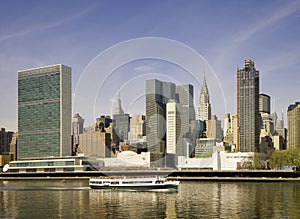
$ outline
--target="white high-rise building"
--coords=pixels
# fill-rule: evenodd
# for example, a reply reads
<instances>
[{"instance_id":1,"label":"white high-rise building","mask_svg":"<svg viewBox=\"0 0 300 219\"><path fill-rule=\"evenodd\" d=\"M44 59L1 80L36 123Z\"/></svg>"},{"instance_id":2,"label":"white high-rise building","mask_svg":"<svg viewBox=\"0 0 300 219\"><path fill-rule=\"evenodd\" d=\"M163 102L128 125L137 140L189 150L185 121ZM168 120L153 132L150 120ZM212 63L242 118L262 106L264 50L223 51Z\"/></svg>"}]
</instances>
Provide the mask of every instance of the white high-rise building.
<instances>
[{"instance_id":1,"label":"white high-rise building","mask_svg":"<svg viewBox=\"0 0 300 219\"><path fill-rule=\"evenodd\" d=\"M166 150L168 154L183 154L178 151L179 149L183 147L177 147L177 143L180 135L181 124L180 117L181 106L173 100L169 100L166 106L166 119L167 127L166 125L167 135L167 150Z\"/></svg>"}]
</instances>

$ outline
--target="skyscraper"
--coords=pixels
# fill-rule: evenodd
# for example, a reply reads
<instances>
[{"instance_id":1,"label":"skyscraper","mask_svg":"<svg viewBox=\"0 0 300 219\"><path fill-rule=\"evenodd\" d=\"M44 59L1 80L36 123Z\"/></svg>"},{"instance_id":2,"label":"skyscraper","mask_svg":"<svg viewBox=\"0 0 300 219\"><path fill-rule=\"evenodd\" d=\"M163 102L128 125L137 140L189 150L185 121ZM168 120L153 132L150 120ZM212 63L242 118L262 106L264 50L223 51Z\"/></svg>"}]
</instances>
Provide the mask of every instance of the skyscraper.
<instances>
[{"instance_id":1,"label":"skyscraper","mask_svg":"<svg viewBox=\"0 0 300 219\"><path fill-rule=\"evenodd\" d=\"M271 113L271 103L270 105L271 100L270 96L269 96L266 94L259 94L259 111L261 118L261 129L263 129L263 132L267 133L268 135L272 134L272 136L275 132L274 122ZM265 136L260 136L263 137Z\"/></svg>"},{"instance_id":2,"label":"skyscraper","mask_svg":"<svg viewBox=\"0 0 300 219\"><path fill-rule=\"evenodd\" d=\"M18 159L35 157L62 156L71 155L72 148L71 143L71 68L61 64L49 66L44 67L18 71L18 141L17 154Z\"/></svg>"},{"instance_id":3,"label":"skyscraper","mask_svg":"<svg viewBox=\"0 0 300 219\"><path fill-rule=\"evenodd\" d=\"M142 138L144 135L145 137L145 116L140 114L138 115L133 115L130 119L130 132L128 133L129 137L129 140L132 142L130 143L135 142Z\"/></svg>"},{"instance_id":4,"label":"skyscraper","mask_svg":"<svg viewBox=\"0 0 300 219\"><path fill-rule=\"evenodd\" d=\"M202 121L206 121L210 119L211 119L211 107L209 99L209 94L205 76L204 75L203 85L202 83L200 94L198 108L198 119Z\"/></svg>"},{"instance_id":5,"label":"skyscraper","mask_svg":"<svg viewBox=\"0 0 300 219\"><path fill-rule=\"evenodd\" d=\"M73 144L73 148L72 155L76 155L78 146L80 142L79 135L83 133L84 129L83 124L84 126L84 120L79 114L79 113L74 114L74 115L72 119L72 126Z\"/></svg>"},{"instance_id":6,"label":"skyscraper","mask_svg":"<svg viewBox=\"0 0 300 219\"><path fill-rule=\"evenodd\" d=\"M297 102L294 104L289 105L287 114L288 118L288 148L286 149L292 149L299 148L300 146L300 102Z\"/></svg>"},{"instance_id":7,"label":"skyscraper","mask_svg":"<svg viewBox=\"0 0 300 219\"><path fill-rule=\"evenodd\" d=\"M231 114L227 113L225 114L224 127L224 135L223 142L224 142L226 146L232 146L231 150L236 150L236 148L238 140L238 123L237 114Z\"/></svg>"},{"instance_id":8,"label":"skyscraper","mask_svg":"<svg viewBox=\"0 0 300 219\"><path fill-rule=\"evenodd\" d=\"M181 105L179 104L174 100L169 100L169 101L166 106L166 118L167 126L166 124L167 136L167 149L166 149L168 154L176 154L183 155L183 147L179 147L177 146L179 138L181 133L181 115L180 113L181 109Z\"/></svg>"},{"instance_id":9,"label":"skyscraper","mask_svg":"<svg viewBox=\"0 0 300 219\"><path fill-rule=\"evenodd\" d=\"M194 145L194 137L191 133L195 133L195 126L193 126L195 119L194 97L194 90L193 85L189 84L184 84L182 85L177 85L176 88L176 99L180 106L181 107L177 107L180 109L180 131L178 128L178 132L180 132L179 138L177 142L178 147L177 145L178 150L177 151L177 155L182 156L187 156L187 153L191 153L193 151L191 150L187 150L186 147L186 142L184 141L188 140L191 142L190 146L193 147Z\"/></svg>"},{"instance_id":10,"label":"skyscraper","mask_svg":"<svg viewBox=\"0 0 300 219\"><path fill-rule=\"evenodd\" d=\"M151 154L151 161L157 161L161 159L165 155L166 145L166 105L170 99L175 100L175 84L168 82L163 82L156 79L146 80L146 125L147 147ZM159 166L163 163L158 163Z\"/></svg>"},{"instance_id":11,"label":"skyscraper","mask_svg":"<svg viewBox=\"0 0 300 219\"><path fill-rule=\"evenodd\" d=\"M221 142L223 137L223 135L221 125L221 121L219 120L218 119L216 115L212 115L210 120L207 121L207 130L206 132L207 138L212 138L216 139L216 142Z\"/></svg>"},{"instance_id":12,"label":"skyscraper","mask_svg":"<svg viewBox=\"0 0 300 219\"><path fill-rule=\"evenodd\" d=\"M237 69L237 107L239 130L239 138L238 147L240 151L245 152L250 152L259 151L260 122L259 109L259 71L255 70L254 63L251 59L246 59L244 63L244 69Z\"/></svg>"},{"instance_id":13,"label":"skyscraper","mask_svg":"<svg viewBox=\"0 0 300 219\"><path fill-rule=\"evenodd\" d=\"M188 132L190 132L190 123L195 120L195 112L193 100L194 98L194 94L193 85L189 84L185 84L181 85L176 85L176 99L179 104L180 102L182 113L181 111L182 128L185 130L182 130L183 134L185 134Z\"/></svg>"},{"instance_id":14,"label":"skyscraper","mask_svg":"<svg viewBox=\"0 0 300 219\"><path fill-rule=\"evenodd\" d=\"M122 109L120 96L119 96L117 101L117 105L113 115L114 125L115 130L118 136L121 141L128 140L128 133L130 129L130 118L129 114L124 113L124 110Z\"/></svg>"},{"instance_id":15,"label":"skyscraper","mask_svg":"<svg viewBox=\"0 0 300 219\"><path fill-rule=\"evenodd\" d=\"M259 94L259 112L262 113L266 113L270 114L271 112L271 99L269 95L265 94Z\"/></svg>"},{"instance_id":16,"label":"skyscraper","mask_svg":"<svg viewBox=\"0 0 300 219\"><path fill-rule=\"evenodd\" d=\"M5 128L1 128L0 131L0 155L6 155L10 153L10 144L12 140L14 133L10 131L6 131Z\"/></svg>"}]
</instances>

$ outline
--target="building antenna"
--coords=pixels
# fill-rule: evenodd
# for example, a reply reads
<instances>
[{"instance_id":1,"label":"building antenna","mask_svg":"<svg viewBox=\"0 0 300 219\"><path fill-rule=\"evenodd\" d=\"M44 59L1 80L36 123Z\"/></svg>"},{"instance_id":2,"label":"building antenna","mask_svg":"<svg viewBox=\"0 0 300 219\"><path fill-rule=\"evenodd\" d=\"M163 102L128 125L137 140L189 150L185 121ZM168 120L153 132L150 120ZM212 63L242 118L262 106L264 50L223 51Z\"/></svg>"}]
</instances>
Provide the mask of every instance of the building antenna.
<instances>
[{"instance_id":1,"label":"building antenna","mask_svg":"<svg viewBox=\"0 0 300 219\"><path fill-rule=\"evenodd\" d=\"M275 108L276 98L274 95L273 99L272 103L273 101L273 107L272 105L273 111L274 112L276 112Z\"/></svg>"},{"instance_id":2,"label":"building antenna","mask_svg":"<svg viewBox=\"0 0 300 219\"><path fill-rule=\"evenodd\" d=\"M284 110L282 108L282 125L283 127L281 128L284 128Z\"/></svg>"}]
</instances>

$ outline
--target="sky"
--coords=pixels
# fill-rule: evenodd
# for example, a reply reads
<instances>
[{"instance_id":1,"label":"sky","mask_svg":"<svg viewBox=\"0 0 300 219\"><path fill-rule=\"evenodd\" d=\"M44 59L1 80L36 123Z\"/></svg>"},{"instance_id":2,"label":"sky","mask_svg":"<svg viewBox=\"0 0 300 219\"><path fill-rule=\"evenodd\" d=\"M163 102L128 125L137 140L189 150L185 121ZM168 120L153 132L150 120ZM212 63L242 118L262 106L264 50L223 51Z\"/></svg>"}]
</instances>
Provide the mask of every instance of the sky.
<instances>
[{"instance_id":1,"label":"sky","mask_svg":"<svg viewBox=\"0 0 300 219\"><path fill-rule=\"evenodd\" d=\"M201 84L205 75L210 95L212 113L223 119L225 113L236 113L236 69L243 67L245 59L250 58L255 62L255 67L260 73L260 93L268 94L272 100L272 112L276 112L281 117L282 111L286 120L287 107L299 100L300 82L300 1L284 0L257 0L247 1L229 0L225 1L213 0L155 0L151 1L117 0L92 1L58 0L49 1L43 0L2 0L0 10L0 126L8 130L17 131L17 71L32 68L51 65L60 63L72 67L72 81L73 113L79 113L85 120L85 126L91 125L99 115L111 115L115 106L115 99L120 95L124 112L131 114L145 114L145 79L155 79L177 83L191 83L194 87L194 105L198 104Z\"/></svg>"}]
</instances>

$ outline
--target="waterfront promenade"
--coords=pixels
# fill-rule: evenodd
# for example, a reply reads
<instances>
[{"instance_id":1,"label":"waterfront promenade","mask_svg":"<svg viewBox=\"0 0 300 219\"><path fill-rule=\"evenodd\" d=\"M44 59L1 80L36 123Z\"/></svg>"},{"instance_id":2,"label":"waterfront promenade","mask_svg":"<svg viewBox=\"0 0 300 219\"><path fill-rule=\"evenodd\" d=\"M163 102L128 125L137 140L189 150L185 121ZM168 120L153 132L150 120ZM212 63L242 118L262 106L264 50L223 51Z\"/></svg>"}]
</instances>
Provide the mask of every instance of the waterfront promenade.
<instances>
[{"instance_id":1,"label":"waterfront promenade","mask_svg":"<svg viewBox=\"0 0 300 219\"><path fill-rule=\"evenodd\" d=\"M126 170L94 171L72 172L63 172L43 173L45 172L37 173L0 173L0 180L45 179L89 179L90 177L105 176L112 176L116 175L121 176L157 175L166 176L171 179L177 179L183 181L300 181L300 171L282 170L248 170L226 171L200 170L169 170Z\"/></svg>"}]
</instances>

